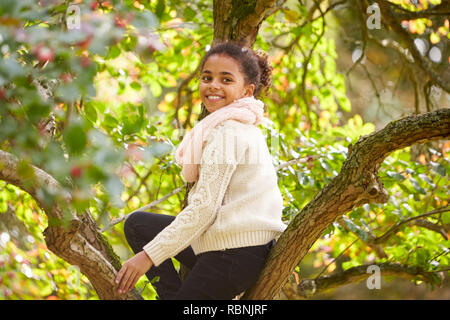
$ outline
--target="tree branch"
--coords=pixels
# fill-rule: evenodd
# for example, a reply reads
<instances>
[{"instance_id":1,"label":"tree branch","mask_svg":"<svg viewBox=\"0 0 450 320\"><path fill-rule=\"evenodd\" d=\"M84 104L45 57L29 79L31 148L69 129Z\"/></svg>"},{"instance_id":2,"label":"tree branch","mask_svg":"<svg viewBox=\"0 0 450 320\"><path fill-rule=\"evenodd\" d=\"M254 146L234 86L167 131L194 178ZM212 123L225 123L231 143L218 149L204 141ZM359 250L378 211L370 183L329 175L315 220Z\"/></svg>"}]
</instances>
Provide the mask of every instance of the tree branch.
<instances>
[{"instance_id":1,"label":"tree branch","mask_svg":"<svg viewBox=\"0 0 450 320\"><path fill-rule=\"evenodd\" d=\"M61 187L58 181L44 171L30 164L27 171L33 172L27 177L21 176L20 169L23 164L17 157L0 149L0 179L22 189L33 197L51 222L44 232L45 239L48 249L69 263L80 267L80 271L87 276L101 299L143 299L135 290L122 295L117 294L117 286L114 281L116 273L122 267L119 259L106 239L99 232L98 227L88 211L79 213L70 210L71 195Z\"/></svg>"},{"instance_id":2,"label":"tree branch","mask_svg":"<svg viewBox=\"0 0 450 320\"><path fill-rule=\"evenodd\" d=\"M361 137L354 145L350 145L347 159L344 163L339 174L314 197L293 219L270 252L263 270L255 286L247 291L242 299L272 299L278 292L288 277L327 227L338 217L366 203L384 203L388 201L388 194L377 175L381 164L388 155L396 150L415 144L433 140L446 139L450 136L450 109L442 109L424 114L409 116L389 123L385 128L366 136Z\"/></svg>"},{"instance_id":3,"label":"tree branch","mask_svg":"<svg viewBox=\"0 0 450 320\"><path fill-rule=\"evenodd\" d=\"M445 1L441 3L443 4L438 5L427 10L414 11L410 11L404 8L399 5L389 2L389 4L395 12L394 14L396 19L401 20L412 20L424 18L429 18L435 16L450 16L450 3Z\"/></svg>"},{"instance_id":4,"label":"tree branch","mask_svg":"<svg viewBox=\"0 0 450 320\"><path fill-rule=\"evenodd\" d=\"M179 119L179 109L181 108L182 104L182 93L187 87L192 80L198 73L201 66L200 63L199 63L195 70L188 77L182 81L177 90L177 100L175 112L175 119L177 123L177 129L181 129L181 125ZM185 125L182 126L185 128Z\"/></svg>"},{"instance_id":5,"label":"tree branch","mask_svg":"<svg viewBox=\"0 0 450 320\"><path fill-rule=\"evenodd\" d=\"M399 35L405 42L415 61L417 61L419 66L433 81L435 83L445 90L448 93L450 93L450 82L441 79L440 75L434 71L430 62L423 57L416 47L413 40L410 35L407 31L403 29L396 16L392 12L390 2L384 0L380 0L379 3L380 8L384 22L391 27L393 31Z\"/></svg>"},{"instance_id":6,"label":"tree branch","mask_svg":"<svg viewBox=\"0 0 450 320\"><path fill-rule=\"evenodd\" d=\"M291 293L289 298L297 299L310 298L313 296L338 287L349 284L357 283L370 277L373 274L367 272L368 267L372 265L377 265L380 269L381 276L392 276L399 277L411 280L419 279L425 282L432 282L438 279L442 282L442 271L425 271L419 267L387 262L388 263L374 264L368 264L350 268L342 272L320 277L315 279L304 279L297 285L291 282L290 285L293 288L288 288Z\"/></svg>"},{"instance_id":7,"label":"tree branch","mask_svg":"<svg viewBox=\"0 0 450 320\"><path fill-rule=\"evenodd\" d=\"M354 62L350 68L346 73L347 77L356 65L360 64L363 60L366 54L366 50L368 38L368 32L366 22L365 14L366 8L363 3L359 0L354 0L355 5L356 3L357 9L357 14L360 22L362 43L363 45L361 51L362 51L360 57Z\"/></svg>"},{"instance_id":8,"label":"tree branch","mask_svg":"<svg viewBox=\"0 0 450 320\"><path fill-rule=\"evenodd\" d=\"M447 206L447 207L431 211L417 216L411 217L402 221L399 222L392 227L382 235L378 237L373 240L374 243L379 244L384 242L396 232L402 225L407 224L414 220L420 219L425 217L439 213L450 211L450 207Z\"/></svg>"}]
</instances>

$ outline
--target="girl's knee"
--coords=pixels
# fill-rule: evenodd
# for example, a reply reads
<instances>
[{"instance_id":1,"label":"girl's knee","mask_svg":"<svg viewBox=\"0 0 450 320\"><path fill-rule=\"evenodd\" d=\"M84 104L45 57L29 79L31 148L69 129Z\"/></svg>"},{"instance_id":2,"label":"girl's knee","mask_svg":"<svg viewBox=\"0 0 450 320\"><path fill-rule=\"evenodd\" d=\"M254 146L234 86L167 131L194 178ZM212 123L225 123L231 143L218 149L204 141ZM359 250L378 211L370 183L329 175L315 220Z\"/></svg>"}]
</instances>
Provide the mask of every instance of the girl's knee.
<instances>
[{"instance_id":1,"label":"girl's knee","mask_svg":"<svg viewBox=\"0 0 450 320\"><path fill-rule=\"evenodd\" d=\"M154 213L141 211L137 211L127 215L129 216L125 219L124 226L124 230L125 232L129 232L135 229L136 226L141 225L146 225L153 224L152 221L155 221L154 216L160 216Z\"/></svg>"},{"instance_id":2,"label":"girl's knee","mask_svg":"<svg viewBox=\"0 0 450 320\"><path fill-rule=\"evenodd\" d=\"M139 211L131 213L125 220L124 225L124 230L126 237L127 235L127 234L131 233L134 228L139 220L140 220L140 217L146 212L142 212Z\"/></svg>"},{"instance_id":3,"label":"girl's knee","mask_svg":"<svg viewBox=\"0 0 450 320\"><path fill-rule=\"evenodd\" d=\"M127 241L132 241L141 239L145 239L145 241L149 241L153 238L173 221L175 217L166 215L149 212L137 211L130 214L126 219L124 223L124 231Z\"/></svg>"}]
</instances>

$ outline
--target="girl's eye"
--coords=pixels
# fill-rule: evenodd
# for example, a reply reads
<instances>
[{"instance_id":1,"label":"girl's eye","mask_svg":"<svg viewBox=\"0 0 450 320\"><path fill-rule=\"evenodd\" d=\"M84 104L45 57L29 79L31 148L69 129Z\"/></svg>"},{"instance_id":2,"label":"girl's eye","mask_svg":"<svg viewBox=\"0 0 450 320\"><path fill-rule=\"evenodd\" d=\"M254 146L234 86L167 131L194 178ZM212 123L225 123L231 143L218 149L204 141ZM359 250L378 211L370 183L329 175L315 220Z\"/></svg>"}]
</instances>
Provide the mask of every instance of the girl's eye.
<instances>
[{"instance_id":1,"label":"girl's eye","mask_svg":"<svg viewBox=\"0 0 450 320\"><path fill-rule=\"evenodd\" d=\"M209 76L204 76L200 79L203 81L211 81L211 77ZM228 78L224 78L223 81L226 82L232 82L233 80Z\"/></svg>"}]
</instances>

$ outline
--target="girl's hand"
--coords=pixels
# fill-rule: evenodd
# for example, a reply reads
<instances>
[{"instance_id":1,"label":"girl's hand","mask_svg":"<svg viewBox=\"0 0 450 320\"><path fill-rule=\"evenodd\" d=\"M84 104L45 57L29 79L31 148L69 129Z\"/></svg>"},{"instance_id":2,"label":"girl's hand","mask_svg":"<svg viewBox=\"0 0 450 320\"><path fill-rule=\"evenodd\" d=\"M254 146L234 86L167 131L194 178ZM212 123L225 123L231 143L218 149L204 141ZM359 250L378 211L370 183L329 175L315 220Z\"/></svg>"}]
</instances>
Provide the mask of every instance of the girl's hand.
<instances>
[{"instance_id":1,"label":"girl's hand","mask_svg":"<svg viewBox=\"0 0 450 320\"><path fill-rule=\"evenodd\" d=\"M133 257L126 261L118 273L116 279L116 284L119 284L118 289L118 293L121 294L131 290L142 275L144 274L152 267L153 263L147 254L143 250Z\"/></svg>"}]
</instances>

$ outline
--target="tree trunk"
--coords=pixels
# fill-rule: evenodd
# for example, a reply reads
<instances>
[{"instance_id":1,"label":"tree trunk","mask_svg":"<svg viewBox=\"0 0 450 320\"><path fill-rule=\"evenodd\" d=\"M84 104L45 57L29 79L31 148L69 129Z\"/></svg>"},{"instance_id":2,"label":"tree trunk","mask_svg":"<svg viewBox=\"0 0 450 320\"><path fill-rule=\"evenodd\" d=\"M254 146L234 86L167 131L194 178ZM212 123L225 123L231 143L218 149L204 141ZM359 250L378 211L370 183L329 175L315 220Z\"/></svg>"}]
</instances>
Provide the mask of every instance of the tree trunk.
<instances>
[{"instance_id":1,"label":"tree trunk","mask_svg":"<svg viewBox=\"0 0 450 320\"><path fill-rule=\"evenodd\" d=\"M249 0L245 1L227 0L214 0L213 5L214 29L214 43L230 40L233 40L241 44L249 47L253 47L261 23L269 16L278 10L286 0L276 1L278 0Z\"/></svg>"}]
</instances>

